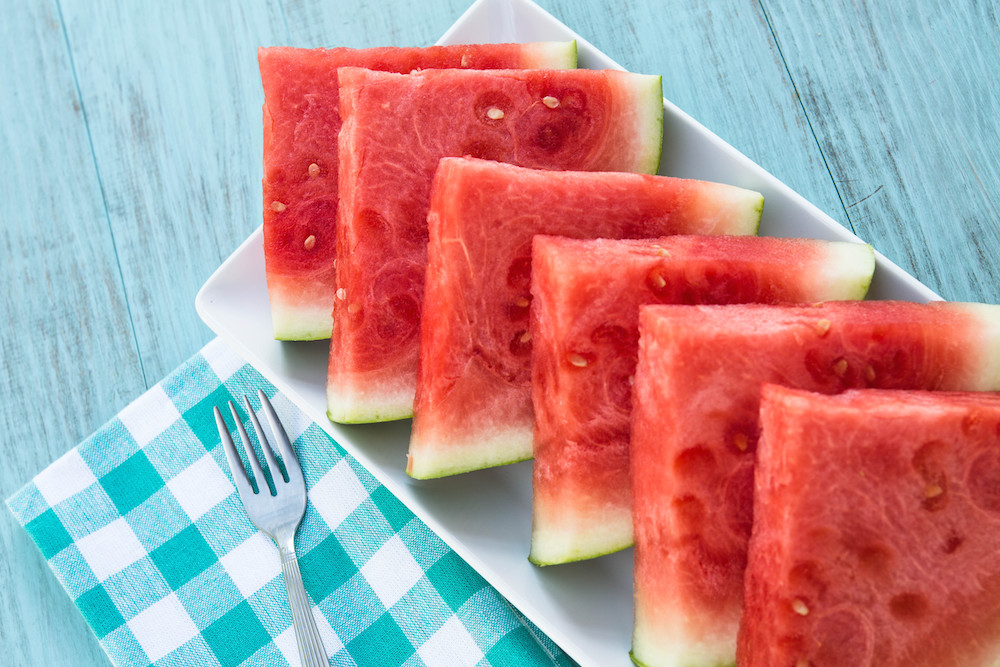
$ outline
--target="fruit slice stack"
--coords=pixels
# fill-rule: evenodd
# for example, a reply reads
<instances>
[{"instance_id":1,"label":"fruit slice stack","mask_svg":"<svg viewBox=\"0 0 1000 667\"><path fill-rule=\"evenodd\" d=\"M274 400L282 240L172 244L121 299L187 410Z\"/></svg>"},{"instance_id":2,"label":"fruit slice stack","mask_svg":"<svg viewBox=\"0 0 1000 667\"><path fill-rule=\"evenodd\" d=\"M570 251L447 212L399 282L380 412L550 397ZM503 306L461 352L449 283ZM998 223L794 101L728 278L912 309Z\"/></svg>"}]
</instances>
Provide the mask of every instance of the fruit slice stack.
<instances>
[{"instance_id":1,"label":"fruit slice stack","mask_svg":"<svg viewBox=\"0 0 1000 667\"><path fill-rule=\"evenodd\" d=\"M645 665L726 664L734 661L743 597L743 577L752 522L754 458L759 432L760 385L771 383L830 394L853 388L873 388L969 391L1000 390L1000 307L971 304L882 302L830 302L811 306L644 306L640 313L640 351L636 375L632 428L632 481L635 534L635 625L632 655Z\"/></svg>"}]
</instances>

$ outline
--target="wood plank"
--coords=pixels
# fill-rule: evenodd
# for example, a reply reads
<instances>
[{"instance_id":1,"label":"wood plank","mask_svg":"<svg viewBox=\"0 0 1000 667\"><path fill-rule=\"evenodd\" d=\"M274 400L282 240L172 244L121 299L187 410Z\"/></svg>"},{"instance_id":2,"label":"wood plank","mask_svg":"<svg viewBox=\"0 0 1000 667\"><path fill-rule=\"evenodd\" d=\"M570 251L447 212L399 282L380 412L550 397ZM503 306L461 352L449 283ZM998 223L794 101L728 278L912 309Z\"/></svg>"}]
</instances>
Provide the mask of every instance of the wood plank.
<instances>
[{"instance_id":1,"label":"wood plank","mask_svg":"<svg viewBox=\"0 0 1000 667\"><path fill-rule=\"evenodd\" d=\"M827 3L782 3L766 0L762 2L851 221L859 235L948 299L997 301L1000 255L993 250L1000 246L1000 133L995 122L1000 115L1000 88L996 85L1000 58L1000 24L995 3L937 1L919 4L843 0Z\"/></svg>"},{"instance_id":2,"label":"wood plank","mask_svg":"<svg viewBox=\"0 0 1000 667\"><path fill-rule=\"evenodd\" d=\"M469 6L472 0L437 0L433 2L395 2L378 4L363 2L316 2L312 0L283 0L283 9L288 31L288 45L307 48L340 46L356 48L383 46L427 46L433 44Z\"/></svg>"},{"instance_id":3,"label":"wood plank","mask_svg":"<svg viewBox=\"0 0 1000 667\"><path fill-rule=\"evenodd\" d=\"M67 0L62 9L88 120L139 349L150 383L159 380L211 338L211 332L198 320L193 300L202 283L261 222L261 89L255 51L259 45L283 41L284 26L279 7L261 2L201 2L194 0L166 3L107 2L98 13L91 2Z\"/></svg>"},{"instance_id":4,"label":"wood plank","mask_svg":"<svg viewBox=\"0 0 1000 667\"><path fill-rule=\"evenodd\" d=\"M847 217L799 103L760 6L755 2L714 2L707 0L675 0L667 5L655 2L623 3L607 0L579 3L572 0L541 0L540 4L629 70L663 76L664 96L842 224L847 226Z\"/></svg>"},{"instance_id":5,"label":"wood plank","mask_svg":"<svg viewBox=\"0 0 1000 667\"><path fill-rule=\"evenodd\" d=\"M0 29L0 154L5 162L0 183L0 235L2 310L6 322L0 344L3 371L0 375L0 422L3 426L3 464L0 468L0 497L5 498L111 416L145 387L89 140L56 2L13 3L6 7ZM28 665L106 664L106 658L83 619L47 567L41 555L10 513L0 510L0 640L6 660Z\"/></svg>"}]
</instances>

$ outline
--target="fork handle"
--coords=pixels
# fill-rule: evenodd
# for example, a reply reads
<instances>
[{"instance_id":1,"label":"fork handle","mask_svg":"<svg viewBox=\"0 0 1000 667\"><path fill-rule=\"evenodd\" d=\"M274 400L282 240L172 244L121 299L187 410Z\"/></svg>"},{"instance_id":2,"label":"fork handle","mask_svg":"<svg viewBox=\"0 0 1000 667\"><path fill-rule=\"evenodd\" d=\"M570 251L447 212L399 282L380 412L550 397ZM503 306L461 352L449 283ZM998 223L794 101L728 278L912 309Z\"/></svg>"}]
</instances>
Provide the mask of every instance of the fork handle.
<instances>
[{"instance_id":1,"label":"fork handle","mask_svg":"<svg viewBox=\"0 0 1000 667\"><path fill-rule=\"evenodd\" d=\"M290 549L281 548L281 565L293 621L293 625L302 665L302 667L329 667L329 662L318 631L304 587L295 551Z\"/></svg>"}]
</instances>

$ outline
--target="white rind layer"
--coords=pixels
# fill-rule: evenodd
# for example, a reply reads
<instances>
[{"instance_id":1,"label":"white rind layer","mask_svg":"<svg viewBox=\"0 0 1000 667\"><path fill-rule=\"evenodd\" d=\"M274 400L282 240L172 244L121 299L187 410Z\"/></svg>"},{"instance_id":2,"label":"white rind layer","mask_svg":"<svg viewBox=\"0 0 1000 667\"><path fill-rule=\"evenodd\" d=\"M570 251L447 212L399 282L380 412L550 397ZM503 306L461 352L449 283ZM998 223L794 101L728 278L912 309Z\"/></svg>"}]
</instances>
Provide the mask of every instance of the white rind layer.
<instances>
[{"instance_id":1,"label":"white rind layer","mask_svg":"<svg viewBox=\"0 0 1000 667\"><path fill-rule=\"evenodd\" d=\"M635 138L637 155L633 171L639 173L656 174L661 160L663 140L663 114L662 77L655 75L642 75L632 74L635 112Z\"/></svg>"},{"instance_id":2,"label":"white rind layer","mask_svg":"<svg viewBox=\"0 0 1000 667\"><path fill-rule=\"evenodd\" d=\"M875 258L873 246L867 244L844 242L829 242L827 249L827 258L823 263L825 270L818 272L815 277L815 283L811 290L816 296L816 301L837 300L861 300L865 298L871 283L875 267Z\"/></svg>"},{"instance_id":3,"label":"white rind layer","mask_svg":"<svg viewBox=\"0 0 1000 667\"><path fill-rule=\"evenodd\" d=\"M370 391L338 392L336 387L328 383L327 392L327 416L331 421L344 424L355 424L385 422L406 419L413 416L413 404L414 390L412 386L375 389Z\"/></svg>"},{"instance_id":4,"label":"white rind layer","mask_svg":"<svg viewBox=\"0 0 1000 667\"><path fill-rule=\"evenodd\" d=\"M526 50L530 53L530 60L524 65L527 67L545 69L576 69L578 65L577 42L573 40L568 42L541 42L525 45Z\"/></svg>"},{"instance_id":5,"label":"white rind layer","mask_svg":"<svg viewBox=\"0 0 1000 667\"><path fill-rule=\"evenodd\" d=\"M969 380L971 390L980 391L1000 391L1000 306L996 305L979 303L960 303L956 305L964 309L980 322L982 339L979 356L979 364L974 374Z\"/></svg>"},{"instance_id":6,"label":"white rind layer","mask_svg":"<svg viewBox=\"0 0 1000 667\"><path fill-rule=\"evenodd\" d=\"M469 440L454 440L446 441L441 438L428 439L434 443L428 447L418 440L411 440L408 456L407 474L416 479L429 479L452 475L529 460L533 455L532 433L521 428L499 429L490 435Z\"/></svg>"},{"instance_id":7,"label":"white rind layer","mask_svg":"<svg viewBox=\"0 0 1000 667\"><path fill-rule=\"evenodd\" d=\"M590 559L616 552L633 545L633 527L629 508L612 508L614 516L593 517L593 525L584 528L587 517L575 516L573 521L560 522L550 517L557 512L539 506L535 512L535 519L532 530L529 560L536 565L545 566ZM547 517L544 522L539 522L539 517Z\"/></svg>"},{"instance_id":8,"label":"white rind layer","mask_svg":"<svg viewBox=\"0 0 1000 667\"><path fill-rule=\"evenodd\" d=\"M734 622L730 633L707 639L695 640L681 631L688 621L679 610L658 610L659 622L652 624L644 617L644 606L637 595L636 616L630 655L634 662L644 667L735 667L736 641L738 623ZM669 622L663 619L668 616L675 616ZM669 628L676 632L664 632Z\"/></svg>"},{"instance_id":9,"label":"white rind layer","mask_svg":"<svg viewBox=\"0 0 1000 667\"><path fill-rule=\"evenodd\" d=\"M274 335L274 339L286 341L305 341L330 339L332 330L332 319L330 309L327 304L312 304L293 306L282 302L280 295L274 295L271 300L271 312Z\"/></svg>"}]
</instances>

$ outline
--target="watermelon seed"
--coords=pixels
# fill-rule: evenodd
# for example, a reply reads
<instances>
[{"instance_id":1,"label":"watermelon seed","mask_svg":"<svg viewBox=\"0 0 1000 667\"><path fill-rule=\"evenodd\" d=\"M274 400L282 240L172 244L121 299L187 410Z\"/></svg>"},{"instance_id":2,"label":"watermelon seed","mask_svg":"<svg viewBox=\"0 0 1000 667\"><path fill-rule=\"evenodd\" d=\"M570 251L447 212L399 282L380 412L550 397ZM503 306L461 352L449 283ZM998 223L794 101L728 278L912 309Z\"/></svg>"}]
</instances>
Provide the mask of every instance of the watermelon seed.
<instances>
[{"instance_id":1,"label":"watermelon seed","mask_svg":"<svg viewBox=\"0 0 1000 667\"><path fill-rule=\"evenodd\" d=\"M314 178L319 175L320 169L317 163L311 163L308 167L308 172L310 177Z\"/></svg>"},{"instance_id":2,"label":"watermelon seed","mask_svg":"<svg viewBox=\"0 0 1000 667\"><path fill-rule=\"evenodd\" d=\"M530 332L526 331L520 336L520 339L519 339L522 344L526 344L527 343L531 340L531 336Z\"/></svg>"},{"instance_id":3,"label":"watermelon seed","mask_svg":"<svg viewBox=\"0 0 1000 667\"><path fill-rule=\"evenodd\" d=\"M810 667L810 663L807 659L802 659L796 662L796 667Z\"/></svg>"},{"instance_id":4,"label":"watermelon seed","mask_svg":"<svg viewBox=\"0 0 1000 667\"><path fill-rule=\"evenodd\" d=\"M529 306L530 302L528 298L522 296L518 298L515 302L516 307L525 308Z\"/></svg>"},{"instance_id":5,"label":"watermelon seed","mask_svg":"<svg viewBox=\"0 0 1000 667\"><path fill-rule=\"evenodd\" d=\"M279 201L273 201L271 205L272 210L278 212L282 212L287 208L285 204Z\"/></svg>"},{"instance_id":6,"label":"watermelon seed","mask_svg":"<svg viewBox=\"0 0 1000 667\"><path fill-rule=\"evenodd\" d=\"M848 369L848 363L846 359L840 358L834 363L833 368L834 373L839 377L843 378L846 374Z\"/></svg>"},{"instance_id":7,"label":"watermelon seed","mask_svg":"<svg viewBox=\"0 0 1000 667\"><path fill-rule=\"evenodd\" d=\"M667 283L664 277L657 269L652 269L647 276L647 283L654 289L661 290L665 287Z\"/></svg>"},{"instance_id":8,"label":"watermelon seed","mask_svg":"<svg viewBox=\"0 0 1000 667\"><path fill-rule=\"evenodd\" d=\"M316 241L316 237L313 235L309 235L304 241L303 247L307 250L311 250L315 247Z\"/></svg>"},{"instance_id":9,"label":"watermelon seed","mask_svg":"<svg viewBox=\"0 0 1000 667\"><path fill-rule=\"evenodd\" d=\"M336 292L336 297L340 300L346 300L346 289L344 288L338 288Z\"/></svg>"},{"instance_id":10,"label":"watermelon seed","mask_svg":"<svg viewBox=\"0 0 1000 667\"><path fill-rule=\"evenodd\" d=\"M574 366L581 368L586 367L588 363L586 358L579 354L572 353L567 356L568 361Z\"/></svg>"},{"instance_id":11,"label":"watermelon seed","mask_svg":"<svg viewBox=\"0 0 1000 667\"><path fill-rule=\"evenodd\" d=\"M866 380L870 383L874 382L876 375L875 371L872 365L868 364L865 369L865 376Z\"/></svg>"},{"instance_id":12,"label":"watermelon seed","mask_svg":"<svg viewBox=\"0 0 1000 667\"><path fill-rule=\"evenodd\" d=\"M546 96L542 98L542 103L547 107L551 109L557 108L560 103L558 99L552 96Z\"/></svg>"},{"instance_id":13,"label":"watermelon seed","mask_svg":"<svg viewBox=\"0 0 1000 667\"><path fill-rule=\"evenodd\" d=\"M924 493L925 498L931 499L939 496L943 493L943 489L940 485L936 484L930 484L925 488Z\"/></svg>"},{"instance_id":14,"label":"watermelon seed","mask_svg":"<svg viewBox=\"0 0 1000 667\"><path fill-rule=\"evenodd\" d=\"M354 302L349 305L347 309L349 313L354 314L358 313L361 309L361 304Z\"/></svg>"},{"instance_id":15,"label":"watermelon seed","mask_svg":"<svg viewBox=\"0 0 1000 667\"><path fill-rule=\"evenodd\" d=\"M630 375L627 377L627 381L629 386L633 386L634 384L634 375Z\"/></svg>"},{"instance_id":16,"label":"watermelon seed","mask_svg":"<svg viewBox=\"0 0 1000 667\"><path fill-rule=\"evenodd\" d=\"M801 599L795 598L792 603L792 608L794 612L802 616L808 615L810 610L804 602Z\"/></svg>"},{"instance_id":17,"label":"watermelon seed","mask_svg":"<svg viewBox=\"0 0 1000 667\"><path fill-rule=\"evenodd\" d=\"M469 65L470 60L468 54L463 54L461 60L460 64L462 68L470 66Z\"/></svg>"},{"instance_id":18,"label":"watermelon seed","mask_svg":"<svg viewBox=\"0 0 1000 667\"><path fill-rule=\"evenodd\" d=\"M500 108L492 107L487 112L487 117L493 120L499 120L504 118L504 113Z\"/></svg>"},{"instance_id":19,"label":"watermelon seed","mask_svg":"<svg viewBox=\"0 0 1000 667\"><path fill-rule=\"evenodd\" d=\"M817 322L816 327L816 331L819 336L824 336L829 330L831 326L831 321L827 319L822 319Z\"/></svg>"},{"instance_id":20,"label":"watermelon seed","mask_svg":"<svg viewBox=\"0 0 1000 667\"><path fill-rule=\"evenodd\" d=\"M739 433L734 438L734 443L737 449L744 453L747 450L749 442L748 438L745 434Z\"/></svg>"}]
</instances>

